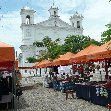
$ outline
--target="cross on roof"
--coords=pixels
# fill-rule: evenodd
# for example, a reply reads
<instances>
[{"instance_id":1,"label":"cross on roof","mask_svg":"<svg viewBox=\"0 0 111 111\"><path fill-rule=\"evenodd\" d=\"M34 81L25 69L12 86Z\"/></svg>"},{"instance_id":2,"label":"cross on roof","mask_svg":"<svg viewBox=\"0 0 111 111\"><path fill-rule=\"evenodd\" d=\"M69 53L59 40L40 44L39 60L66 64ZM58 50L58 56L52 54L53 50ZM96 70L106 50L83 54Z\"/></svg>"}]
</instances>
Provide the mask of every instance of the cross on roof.
<instances>
[{"instance_id":1,"label":"cross on roof","mask_svg":"<svg viewBox=\"0 0 111 111\"><path fill-rule=\"evenodd\" d=\"M55 3L55 1L54 0L53 1L53 7Z\"/></svg>"}]
</instances>

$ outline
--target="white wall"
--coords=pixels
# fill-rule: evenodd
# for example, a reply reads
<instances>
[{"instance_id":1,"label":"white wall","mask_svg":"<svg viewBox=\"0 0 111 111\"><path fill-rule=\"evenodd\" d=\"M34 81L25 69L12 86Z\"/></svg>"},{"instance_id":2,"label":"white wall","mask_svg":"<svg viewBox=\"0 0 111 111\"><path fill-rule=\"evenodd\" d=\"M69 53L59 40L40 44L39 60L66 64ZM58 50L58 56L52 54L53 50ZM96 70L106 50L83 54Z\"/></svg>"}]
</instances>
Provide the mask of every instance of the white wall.
<instances>
[{"instance_id":1,"label":"white wall","mask_svg":"<svg viewBox=\"0 0 111 111\"><path fill-rule=\"evenodd\" d=\"M40 30L36 29L36 36L35 41L41 41L45 36L49 36L49 37L53 39L51 40L54 40L58 38L59 38L63 41L67 36L74 35L82 35L83 34L82 30L76 30L73 28L74 29L62 28L55 28L53 27L48 29L44 28L40 28L38 29Z\"/></svg>"}]
</instances>

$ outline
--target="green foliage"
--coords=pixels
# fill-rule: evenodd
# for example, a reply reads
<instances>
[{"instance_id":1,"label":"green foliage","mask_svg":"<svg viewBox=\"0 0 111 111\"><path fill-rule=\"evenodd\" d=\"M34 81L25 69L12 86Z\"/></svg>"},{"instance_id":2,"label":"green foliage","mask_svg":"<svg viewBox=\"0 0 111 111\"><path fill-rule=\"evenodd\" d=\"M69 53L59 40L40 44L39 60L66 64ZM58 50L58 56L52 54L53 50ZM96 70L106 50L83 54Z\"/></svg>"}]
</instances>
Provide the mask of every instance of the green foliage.
<instances>
[{"instance_id":1,"label":"green foliage","mask_svg":"<svg viewBox=\"0 0 111 111\"><path fill-rule=\"evenodd\" d=\"M45 47L49 47L52 41L51 38L50 39L47 35L45 38L44 37L42 41Z\"/></svg>"},{"instance_id":2,"label":"green foliage","mask_svg":"<svg viewBox=\"0 0 111 111\"><path fill-rule=\"evenodd\" d=\"M105 26L109 29L105 31L104 31L101 36L103 37L101 39L102 43L105 43L111 40L111 24L109 24Z\"/></svg>"},{"instance_id":3,"label":"green foliage","mask_svg":"<svg viewBox=\"0 0 111 111\"><path fill-rule=\"evenodd\" d=\"M37 58L36 60L34 57L31 57L27 58L28 62L31 63L37 62Z\"/></svg>"},{"instance_id":4,"label":"green foliage","mask_svg":"<svg viewBox=\"0 0 111 111\"><path fill-rule=\"evenodd\" d=\"M48 51L45 56L48 60L48 58L53 59L55 59L59 54L60 56L61 51L61 47L63 46L59 45L59 43L60 39L58 38L54 41L53 41L49 38L47 37L43 39L43 41L45 45L46 47L47 45L47 49ZM46 55L47 55L47 56L46 57Z\"/></svg>"},{"instance_id":5,"label":"green foliage","mask_svg":"<svg viewBox=\"0 0 111 111\"><path fill-rule=\"evenodd\" d=\"M54 59L58 57L60 54L61 56L61 45L56 44L52 44L49 48L48 46L48 58Z\"/></svg>"},{"instance_id":6,"label":"green foliage","mask_svg":"<svg viewBox=\"0 0 111 111\"><path fill-rule=\"evenodd\" d=\"M99 42L93 39L90 39L89 42L88 40L86 44L84 44L84 48L90 46L88 45L94 44L98 46L102 45L101 44L101 42Z\"/></svg>"},{"instance_id":7,"label":"green foliage","mask_svg":"<svg viewBox=\"0 0 111 111\"><path fill-rule=\"evenodd\" d=\"M56 59L54 58L58 57L59 53L60 55L62 51L61 52L62 46L60 45L59 44L60 39L58 37L56 40L52 41L51 38L50 38L46 36L42 41L43 45L43 46L47 47L47 49L48 51L40 56L39 55L38 60L41 60L39 61L46 59L50 59L48 58L52 59ZM36 46L37 46L37 45L36 44Z\"/></svg>"},{"instance_id":8,"label":"green foliage","mask_svg":"<svg viewBox=\"0 0 111 111\"><path fill-rule=\"evenodd\" d=\"M43 60L48 59L48 55L47 52L43 54L38 57L38 61L42 61Z\"/></svg>"},{"instance_id":9,"label":"green foliage","mask_svg":"<svg viewBox=\"0 0 111 111\"><path fill-rule=\"evenodd\" d=\"M64 48L64 52L69 52L76 53L80 51L88 46L92 44L99 45L100 45L100 42L96 41L93 39L92 40L89 36L85 36L81 35L83 36L76 35L78 36L73 35L75 36L66 37L65 42L63 46Z\"/></svg>"},{"instance_id":10,"label":"green foliage","mask_svg":"<svg viewBox=\"0 0 111 111\"><path fill-rule=\"evenodd\" d=\"M83 35L81 36L77 35L75 36L76 35L67 37L66 38L64 41L64 44L61 44L60 46L60 40L59 38L53 41L52 42L51 38L47 37L45 37L42 41L43 46L47 47L47 52L41 55L38 59L39 60L50 59L48 58L53 59L54 59L58 57L60 55L64 54L68 52L76 53L80 51L88 46L92 44L99 45L100 45L100 42L96 41L93 39L92 39L88 36L83 36Z\"/></svg>"},{"instance_id":11,"label":"green foliage","mask_svg":"<svg viewBox=\"0 0 111 111\"><path fill-rule=\"evenodd\" d=\"M39 47L44 47L44 46L43 42L39 42L37 41L33 43L34 46Z\"/></svg>"}]
</instances>

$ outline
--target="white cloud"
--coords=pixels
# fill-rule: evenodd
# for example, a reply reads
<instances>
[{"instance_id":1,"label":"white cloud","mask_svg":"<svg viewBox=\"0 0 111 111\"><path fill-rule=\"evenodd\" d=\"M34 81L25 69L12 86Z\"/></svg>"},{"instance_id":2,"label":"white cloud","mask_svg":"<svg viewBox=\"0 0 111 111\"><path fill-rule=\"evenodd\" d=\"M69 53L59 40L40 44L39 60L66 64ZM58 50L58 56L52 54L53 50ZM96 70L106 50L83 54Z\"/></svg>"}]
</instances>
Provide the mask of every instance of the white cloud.
<instances>
[{"instance_id":1,"label":"white cloud","mask_svg":"<svg viewBox=\"0 0 111 111\"><path fill-rule=\"evenodd\" d=\"M20 27L21 20L20 16L19 11L13 11L13 12L5 14L3 14L3 17L0 22L0 33L1 31L0 36L0 41L2 41L10 44L14 46L16 50L19 50L19 46L21 45L21 38L22 38L21 34L22 36L21 32L22 34Z\"/></svg>"},{"instance_id":2,"label":"white cloud","mask_svg":"<svg viewBox=\"0 0 111 111\"><path fill-rule=\"evenodd\" d=\"M109 23L111 19L111 10L110 12L111 8L111 2L110 4L108 0L104 0L100 1L102 0L98 0L95 2L91 2L93 3L89 4L88 8L84 13L84 34L88 35L97 40L100 40L101 38L101 31L102 33L105 29L106 31L106 29L105 25Z\"/></svg>"},{"instance_id":3,"label":"white cloud","mask_svg":"<svg viewBox=\"0 0 111 111\"><path fill-rule=\"evenodd\" d=\"M97 0L97 1L92 3L91 5L90 3L90 8L89 6L88 10L85 11L85 13L86 17L93 20L94 19L100 19L100 18L104 20L108 19L107 20L109 19L108 16L110 17L111 13L110 9L111 11L111 3L109 2L107 1L109 0L104 0L100 1L102 0Z\"/></svg>"}]
</instances>

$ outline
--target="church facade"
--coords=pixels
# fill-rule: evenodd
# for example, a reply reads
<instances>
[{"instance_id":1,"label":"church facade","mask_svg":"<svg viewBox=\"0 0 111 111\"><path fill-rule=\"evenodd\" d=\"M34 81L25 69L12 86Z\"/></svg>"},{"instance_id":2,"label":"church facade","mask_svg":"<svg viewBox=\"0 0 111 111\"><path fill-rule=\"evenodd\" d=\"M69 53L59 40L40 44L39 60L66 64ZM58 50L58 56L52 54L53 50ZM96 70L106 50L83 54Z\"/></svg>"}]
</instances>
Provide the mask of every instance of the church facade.
<instances>
[{"instance_id":1,"label":"church facade","mask_svg":"<svg viewBox=\"0 0 111 111\"><path fill-rule=\"evenodd\" d=\"M67 36L76 35L83 35L83 28L82 24L83 16L78 14L77 12L72 16L69 18L70 22L70 24L66 23L65 21L61 20L59 15L58 12L58 7L52 6L51 6L49 10L48 10L50 15L48 19L42 22L38 23L34 23L34 15L35 11L31 9L27 8L29 7L22 8L20 13L21 17L21 22L22 20L21 27L20 25L22 32L22 43L20 47L22 53L20 54L18 58L20 63L19 66L22 67L29 67L33 65L29 63L27 63L27 58L30 57L34 57L36 58L42 53L40 52L47 49L44 47L37 47L33 46L33 43L37 41L39 42L42 41L45 36L47 36L54 40L58 38L62 39L61 40L62 43Z\"/></svg>"}]
</instances>

